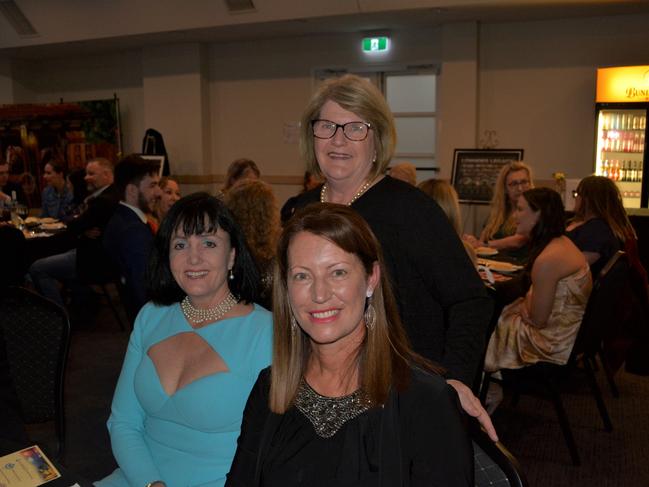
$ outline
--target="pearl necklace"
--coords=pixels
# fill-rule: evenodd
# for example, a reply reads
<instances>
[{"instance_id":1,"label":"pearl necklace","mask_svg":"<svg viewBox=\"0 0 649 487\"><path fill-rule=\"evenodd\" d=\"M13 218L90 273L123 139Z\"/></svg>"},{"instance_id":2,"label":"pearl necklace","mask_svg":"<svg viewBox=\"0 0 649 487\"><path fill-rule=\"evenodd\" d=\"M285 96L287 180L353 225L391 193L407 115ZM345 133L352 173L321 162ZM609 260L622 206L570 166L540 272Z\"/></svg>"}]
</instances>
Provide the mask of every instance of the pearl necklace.
<instances>
[{"instance_id":1,"label":"pearl necklace","mask_svg":"<svg viewBox=\"0 0 649 487\"><path fill-rule=\"evenodd\" d=\"M204 322L214 322L220 319L238 303L238 301L231 292L230 292L226 298L215 306L205 309L194 307L188 295L181 301L181 308L185 316L191 323L200 324Z\"/></svg>"},{"instance_id":2,"label":"pearl necklace","mask_svg":"<svg viewBox=\"0 0 649 487\"><path fill-rule=\"evenodd\" d=\"M373 181L368 179L361 187L357 192L347 204L347 206L351 206L351 204L355 202L371 185ZM320 198L320 203L326 203L327 201L326 194L327 196L327 182L321 187Z\"/></svg>"}]
</instances>

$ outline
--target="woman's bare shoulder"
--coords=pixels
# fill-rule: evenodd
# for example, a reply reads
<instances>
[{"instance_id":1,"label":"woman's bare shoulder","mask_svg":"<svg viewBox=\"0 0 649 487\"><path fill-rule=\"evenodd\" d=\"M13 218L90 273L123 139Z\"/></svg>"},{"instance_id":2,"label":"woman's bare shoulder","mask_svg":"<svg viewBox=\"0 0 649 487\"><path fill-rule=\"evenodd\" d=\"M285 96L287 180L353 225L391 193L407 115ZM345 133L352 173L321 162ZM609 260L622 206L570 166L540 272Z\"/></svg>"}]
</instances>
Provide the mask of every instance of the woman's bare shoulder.
<instances>
[{"instance_id":1,"label":"woman's bare shoulder","mask_svg":"<svg viewBox=\"0 0 649 487\"><path fill-rule=\"evenodd\" d=\"M585 258L582 253L572 242L569 238L562 236L552 240L539 255L533 265L533 274L535 270L539 273L559 279L567 276L575 272L581 268L586 264Z\"/></svg>"}]
</instances>

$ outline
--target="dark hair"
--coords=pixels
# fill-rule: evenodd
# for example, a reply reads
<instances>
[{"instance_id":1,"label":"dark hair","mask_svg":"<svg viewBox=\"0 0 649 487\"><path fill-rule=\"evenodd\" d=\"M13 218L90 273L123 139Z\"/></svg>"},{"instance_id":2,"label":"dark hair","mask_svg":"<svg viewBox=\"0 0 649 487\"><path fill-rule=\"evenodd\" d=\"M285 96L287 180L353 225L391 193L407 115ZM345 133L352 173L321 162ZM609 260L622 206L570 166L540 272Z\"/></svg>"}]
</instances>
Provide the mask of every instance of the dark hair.
<instances>
[{"instance_id":1,"label":"dark hair","mask_svg":"<svg viewBox=\"0 0 649 487\"><path fill-rule=\"evenodd\" d=\"M65 177L65 169L63 161L55 160L52 159L45 163L43 167L48 164L52 167L53 171L59 174L63 174Z\"/></svg>"},{"instance_id":2,"label":"dark hair","mask_svg":"<svg viewBox=\"0 0 649 487\"><path fill-rule=\"evenodd\" d=\"M600 218L606 222L613 232L617 239L624 242L630 239L636 239L635 231L624 208L622 197L616 184L607 177L599 176L589 176L581 180L577 188L577 193L581 199L581 203L576 211L576 219L583 220L588 216L592 216Z\"/></svg>"},{"instance_id":3,"label":"dark hair","mask_svg":"<svg viewBox=\"0 0 649 487\"><path fill-rule=\"evenodd\" d=\"M291 406L310 352L310 343L307 335L302 332L296 333L291 330L291 310L288 295L288 252L291 241L301 232L307 232L327 239L346 252L359 258L367 277L373 272L374 264L378 263L380 270L380 281L374 290L372 302L376 312L376 322L372 330L368 332L358 351L358 363L363 391L374 405L384 404L392 387L402 390L406 387L410 378L410 367L414 365L433 372L441 372L441 368L432 364L412 351L400 319L396 302L391 289L388 274L379 242L364 219L355 211L344 205L316 203L296 212L286 225L278 245L276 272L273 285L273 312L274 326L273 349L273 366L271 370L270 409L276 413L282 413Z\"/></svg>"},{"instance_id":4,"label":"dark hair","mask_svg":"<svg viewBox=\"0 0 649 487\"><path fill-rule=\"evenodd\" d=\"M171 272L169 260L170 243L177 230L181 228L185 235L197 235L214 232L219 228L229 234L231 246L236 253L234 265L232 269L234 278L228 284L231 292L240 300L249 303L257 300L260 279L256 266L246 245L245 236L231 213L222 201L204 192L190 194L182 198L173 205L163 220L155 237L147 268L146 285L153 302L162 305L170 305L183 299L185 294L175 280Z\"/></svg>"},{"instance_id":5,"label":"dark hair","mask_svg":"<svg viewBox=\"0 0 649 487\"><path fill-rule=\"evenodd\" d=\"M525 199L532 210L540 212L538 220L531 232L530 237L530 243L531 249L529 258L527 268L531 269L535 259L552 239L562 236L565 232L565 215L563 203L558 192L549 188L540 187L527 190L522 195Z\"/></svg>"},{"instance_id":6,"label":"dark hair","mask_svg":"<svg viewBox=\"0 0 649 487\"><path fill-rule=\"evenodd\" d=\"M121 159L115 167L114 172L114 183L122 198L125 198L125 191L128 184L138 185L146 176L158 174L159 170L159 162L145 159L136 154L132 154Z\"/></svg>"},{"instance_id":7,"label":"dark hair","mask_svg":"<svg viewBox=\"0 0 649 487\"><path fill-rule=\"evenodd\" d=\"M222 191L226 191L232 187L242 176L247 170L251 170L258 177L260 177L260 172L256 164L252 159L242 158L234 161L229 165L226 176L226 181Z\"/></svg>"}]
</instances>

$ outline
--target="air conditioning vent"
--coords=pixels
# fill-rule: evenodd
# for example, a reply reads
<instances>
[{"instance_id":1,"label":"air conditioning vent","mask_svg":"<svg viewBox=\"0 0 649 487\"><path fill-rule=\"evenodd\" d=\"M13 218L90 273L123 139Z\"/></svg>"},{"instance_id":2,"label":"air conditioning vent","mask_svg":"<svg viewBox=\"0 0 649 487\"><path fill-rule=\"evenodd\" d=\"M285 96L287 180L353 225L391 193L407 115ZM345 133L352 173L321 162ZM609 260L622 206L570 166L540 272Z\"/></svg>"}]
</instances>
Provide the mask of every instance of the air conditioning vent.
<instances>
[{"instance_id":1,"label":"air conditioning vent","mask_svg":"<svg viewBox=\"0 0 649 487\"><path fill-rule=\"evenodd\" d=\"M39 35L33 26L15 2L14 0L0 0L0 12L12 26L16 32L21 37L35 37Z\"/></svg>"},{"instance_id":2,"label":"air conditioning vent","mask_svg":"<svg viewBox=\"0 0 649 487\"><path fill-rule=\"evenodd\" d=\"M230 13L239 13L250 12L255 11L255 7L252 0L225 0L226 5Z\"/></svg>"}]
</instances>

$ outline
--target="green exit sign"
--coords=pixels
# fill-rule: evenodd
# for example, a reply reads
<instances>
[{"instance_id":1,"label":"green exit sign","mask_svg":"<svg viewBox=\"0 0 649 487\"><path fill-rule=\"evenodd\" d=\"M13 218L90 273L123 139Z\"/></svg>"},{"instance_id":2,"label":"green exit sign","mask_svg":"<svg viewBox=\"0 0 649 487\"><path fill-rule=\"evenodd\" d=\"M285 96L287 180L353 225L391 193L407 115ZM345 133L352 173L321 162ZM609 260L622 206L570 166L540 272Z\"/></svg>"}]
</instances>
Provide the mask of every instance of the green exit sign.
<instances>
[{"instance_id":1,"label":"green exit sign","mask_svg":"<svg viewBox=\"0 0 649 487\"><path fill-rule=\"evenodd\" d=\"M363 39L363 52L379 52L388 50L389 44L389 37L369 37Z\"/></svg>"}]
</instances>

